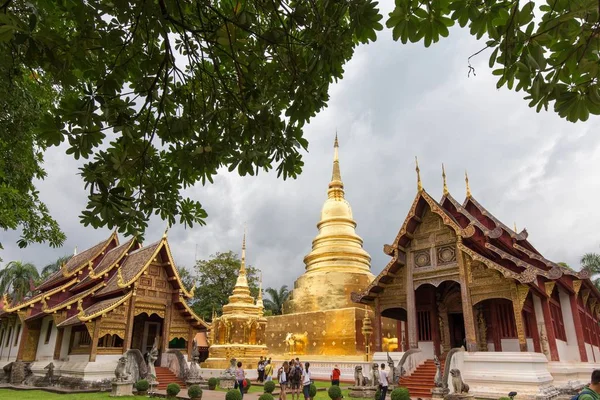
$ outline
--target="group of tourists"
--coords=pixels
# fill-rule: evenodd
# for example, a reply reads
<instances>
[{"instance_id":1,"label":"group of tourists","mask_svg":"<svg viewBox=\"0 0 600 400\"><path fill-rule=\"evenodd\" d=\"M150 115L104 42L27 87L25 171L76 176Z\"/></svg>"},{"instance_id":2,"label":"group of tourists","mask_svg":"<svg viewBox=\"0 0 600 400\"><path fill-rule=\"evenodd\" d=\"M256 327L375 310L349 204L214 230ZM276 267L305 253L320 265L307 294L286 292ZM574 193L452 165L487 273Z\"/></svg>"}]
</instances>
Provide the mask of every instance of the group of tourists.
<instances>
[{"instance_id":1,"label":"group of tourists","mask_svg":"<svg viewBox=\"0 0 600 400\"><path fill-rule=\"evenodd\" d=\"M305 400L310 399L310 385L312 382L309 368L311 363L305 362L303 365L300 361L298 357L289 361L285 361L278 371L277 376L280 386L280 391L279 400L286 400L288 390L291 392L292 400L300 400L300 387L302 387L302 392Z\"/></svg>"},{"instance_id":2,"label":"group of tourists","mask_svg":"<svg viewBox=\"0 0 600 400\"><path fill-rule=\"evenodd\" d=\"M268 359L261 356L257 366L258 382L272 381L273 370L273 366L271 363L271 358L269 357Z\"/></svg>"}]
</instances>

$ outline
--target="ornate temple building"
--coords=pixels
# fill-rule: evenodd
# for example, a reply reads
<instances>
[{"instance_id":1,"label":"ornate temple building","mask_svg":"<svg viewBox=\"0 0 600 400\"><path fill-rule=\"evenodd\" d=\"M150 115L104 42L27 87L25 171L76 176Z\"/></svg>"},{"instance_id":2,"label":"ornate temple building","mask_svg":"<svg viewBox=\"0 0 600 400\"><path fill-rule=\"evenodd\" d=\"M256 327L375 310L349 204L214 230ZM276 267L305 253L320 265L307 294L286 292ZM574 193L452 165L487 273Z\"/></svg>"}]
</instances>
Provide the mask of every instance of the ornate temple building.
<instances>
[{"instance_id":1,"label":"ornate temple building","mask_svg":"<svg viewBox=\"0 0 600 400\"><path fill-rule=\"evenodd\" d=\"M190 309L186 300L193 297L194 288L190 290L183 285L172 257L166 234L159 241L144 247L134 239L121 244L115 232L109 238L74 256L56 272L35 289L34 295L13 305L5 296L0 317L0 367L12 361L31 362L31 371L45 374L44 369L51 361L54 365L55 376L68 376L92 381L113 378L117 361L128 349L138 349L144 355L157 341L159 350L158 367L166 362L167 352L178 351L187 356L191 351L193 338L199 332L208 330L209 326Z\"/></svg>"},{"instance_id":2,"label":"ornate temple building","mask_svg":"<svg viewBox=\"0 0 600 400\"><path fill-rule=\"evenodd\" d=\"M543 353L550 362L600 362L600 293L590 280L590 274L587 270L576 271L547 259L529 242L527 230L511 229L495 217L473 197L466 177L467 190L465 199L461 204L449 193L443 172L443 196L438 203L422 187L417 164L418 191L406 218L393 242L384 246L384 252L391 257L390 262L368 287L351 295L355 302L372 307L375 311L375 348L381 352L382 320L385 316L400 321L401 331L405 332L409 348L420 348L430 360L436 355L443 358L451 348L465 346L468 352L520 352ZM496 354L488 364L503 360Z\"/></svg>"},{"instance_id":3,"label":"ornate temple building","mask_svg":"<svg viewBox=\"0 0 600 400\"><path fill-rule=\"evenodd\" d=\"M372 317L372 311L364 307L358 307L351 299L352 292L361 291L369 285L374 278L370 271L370 256L362 247L363 242L354 229L358 226L353 218L351 207L345 197L339 162L337 134L334 145L333 171L327 194L327 199L322 207L320 220L317 226L319 231L312 243L312 251L304 258L305 272L296 281L290 296L283 307L283 315L266 317L268 321L266 334L267 344L270 354L287 355L310 355L312 359L334 355L351 359L360 359L365 352L366 345L364 336L361 331L365 317ZM393 321L387 321L386 339L391 343L397 343L397 324ZM397 344L388 348L395 351Z\"/></svg>"},{"instance_id":4,"label":"ornate temple building","mask_svg":"<svg viewBox=\"0 0 600 400\"><path fill-rule=\"evenodd\" d=\"M209 358L203 363L203 367L225 369L229 364L231 357L243 362L245 368L255 369L261 356L265 357L267 353L266 338L266 327L267 321L263 314L264 309L262 297L262 287L260 288L257 301L251 296L246 273L246 247L244 234L240 269L233 292L229 299L229 303L223 306L222 316L213 315L210 337Z\"/></svg>"}]
</instances>

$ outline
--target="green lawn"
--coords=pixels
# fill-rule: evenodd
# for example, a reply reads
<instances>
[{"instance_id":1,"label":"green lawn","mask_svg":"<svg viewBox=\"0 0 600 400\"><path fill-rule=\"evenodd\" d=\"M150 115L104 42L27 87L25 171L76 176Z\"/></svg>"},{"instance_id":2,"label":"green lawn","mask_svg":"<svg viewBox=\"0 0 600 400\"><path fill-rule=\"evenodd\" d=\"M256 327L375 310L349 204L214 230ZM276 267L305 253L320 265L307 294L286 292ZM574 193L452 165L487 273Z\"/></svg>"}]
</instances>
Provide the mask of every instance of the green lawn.
<instances>
[{"instance_id":1,"label":"green lawn","mask_svg":"<svg viewBox=\"0 0 600 400\"><path fill-rule=\"evenodd\" d=\"M36 390L22 390L0 389L0 399L36 400L95 400L108 400L110 392L83 393L77 394L63 394L51 393L46 391Z\"/></svg>"},{"instance_id":2,"label":"green lawn","mask_svg":"<svg viewBox=\"0 0 600 400\"><path fill-rule=\"evenodd\" d=\"M349 397L349 392L348 387L351 385L342 383L340 386L344 399L349 399L353 400L355 398ZM263 386L261 385L252 384L248 392L249 393L263 393L264 391ZM317 394L314 399L317 400L330 400L326 390L324 391L317 391ZM314 381L315 386L318 388L329 388L332 384L328 381ZM290 389L288 389L286 396L287 400L291 400L292 398ZM279 387L278 383L275 379L276 387L275 391L279 394ZM225 392L228 390L219 388L217 390ZM300 398L303 399L302 391L300 393ZM357 400L365 400L363 399L355 399Z\"/></svg>"}]
</instances>

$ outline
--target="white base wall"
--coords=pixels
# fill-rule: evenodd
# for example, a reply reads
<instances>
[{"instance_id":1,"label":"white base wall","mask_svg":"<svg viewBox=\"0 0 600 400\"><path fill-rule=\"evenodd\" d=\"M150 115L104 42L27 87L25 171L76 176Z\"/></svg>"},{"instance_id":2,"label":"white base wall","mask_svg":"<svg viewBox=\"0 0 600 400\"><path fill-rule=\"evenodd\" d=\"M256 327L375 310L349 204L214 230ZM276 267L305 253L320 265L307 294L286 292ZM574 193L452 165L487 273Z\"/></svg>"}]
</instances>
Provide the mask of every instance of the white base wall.
<instances>
[{"instance_id":1,"label":"white base wall","mask_svg":"<svg viewBox=\"0 0 600 400\"><path fill-rule=\"evenodd\" d=\"M568 345L568 343L564 341L556 339L556 341L559 358L562 362L581 362L580 358L579 349L577 345Z\"/></svg>"},{"instance_id":2,"label":"white base wall","mask_svg":"<svg viewBox=\"0 0 600 400\"><path fill-rule=\"evenodd\" d=\"M461 369L463 380L470 385L470 392L477 398L490 398L497 399L506 395L512 391L518 392L518 399L535 399L555 397L558 393L553 384L554 379L548 370L548 361L542 353L516 352L500 352L496 353L484 352L467 353L463 352L456 355L457 368ZM460 365L462 361L462 370Z\"/></svg>"},{"instance_id":3,"label":"white base wall","mask_svg":"<svg viewBox=\"0 0 600 400\"><path fill-rule=\"evenodd\" d=\"M115 377L114 373L119 359L122 355L98 355L95 362L89 362L89 355L69 355L66 361L54 360L52 361L55 367L54 374L57 377L61 376L64 377L79 378L84 380L93 382L107 380L111 380ZM32 373L36 376L45 376L47 371L44 368L48 365L50 361L45 360L43 361L35 361L30 366Z\"/></svg>"}]
</instances>

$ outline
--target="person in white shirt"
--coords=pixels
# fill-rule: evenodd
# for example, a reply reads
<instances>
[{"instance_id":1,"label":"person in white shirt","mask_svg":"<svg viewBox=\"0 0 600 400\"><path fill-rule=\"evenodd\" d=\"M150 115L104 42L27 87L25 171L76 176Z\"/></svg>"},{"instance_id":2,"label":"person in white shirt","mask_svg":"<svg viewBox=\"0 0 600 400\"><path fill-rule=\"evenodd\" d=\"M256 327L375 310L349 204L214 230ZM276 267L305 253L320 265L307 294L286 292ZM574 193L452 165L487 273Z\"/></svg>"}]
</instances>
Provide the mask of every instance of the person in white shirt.
<instances>
[{"instance_id":1,"label":"person in white shirt","mask_svg":"<svg viewBox=\"0 0 600 400\"><path fill-rule=\"evenodd\" d=\"M385 400L386 395L388 388L388 374L386 370L385 372L385 365L383 362L380 366L380 372L379 370L380 378L380 390L381 394L379 400Z\"/></svg>"},{"instance_id":2,"label":"person in white shirt","mask_svg":"<svg viewBox=\"0 0 600 400\"><path fill-rule=\"evenodd\" d=\"M302 372L302 378L303 392L305 400L309 400L310 396L310 389L311 379L309 369L310 364L306 361L305 366L305 367Z\"/></svg>"}]
</instances>

